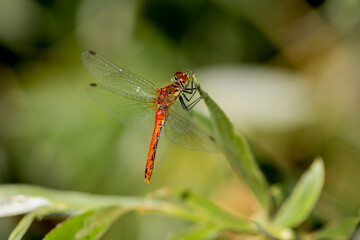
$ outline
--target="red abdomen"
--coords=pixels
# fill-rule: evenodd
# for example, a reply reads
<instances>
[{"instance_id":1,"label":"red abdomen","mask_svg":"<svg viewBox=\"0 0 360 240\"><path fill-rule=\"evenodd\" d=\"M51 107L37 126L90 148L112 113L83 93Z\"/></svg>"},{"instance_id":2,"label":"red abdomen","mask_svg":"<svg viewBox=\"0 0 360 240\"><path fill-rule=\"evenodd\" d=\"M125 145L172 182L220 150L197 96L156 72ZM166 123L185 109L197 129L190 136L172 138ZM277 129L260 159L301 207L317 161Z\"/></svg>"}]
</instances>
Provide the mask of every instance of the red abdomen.
<instances>
[{"instance_id":1,"label":"red abdomen","mask_svg":"<svg viewBox=\"0 0 360 240\"><path fill-rule=\"evenodd\" d=\"M152 174L152 170L154 166L154 161L159 140L167 117L167 112L163 110L157 108L156 113L154 130L152 135L152 139L150 144L149 151L146 164L145 175L145 183L149 183Z\"/></svg>"}]
</instances>

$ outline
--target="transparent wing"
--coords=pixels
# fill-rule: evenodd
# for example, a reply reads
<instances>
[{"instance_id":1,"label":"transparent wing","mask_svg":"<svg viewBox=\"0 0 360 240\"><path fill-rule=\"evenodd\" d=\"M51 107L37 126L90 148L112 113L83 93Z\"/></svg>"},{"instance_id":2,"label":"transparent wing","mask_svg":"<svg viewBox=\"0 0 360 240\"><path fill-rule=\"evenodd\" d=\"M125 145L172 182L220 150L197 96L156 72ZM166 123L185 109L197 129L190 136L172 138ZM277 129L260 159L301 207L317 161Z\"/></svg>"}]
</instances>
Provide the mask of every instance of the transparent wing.
<instances>
[{"instance_id":1,"label":"transparent wing","mask_svg":"<svg viewBox=\"0 0 360 240\"><path fill-rule=\"evenodd\" d=\"M104 86L115 91L120 94L124 96L140 98L152 98L156 97L157 89L155 85L149 81L137 75L126 70L121 68L107 59L101 55L92 51L86 51L82 53L82 60L85 66L90 73Z\"/></svg>"},{"instance_id":2,"label":"transparent wing","mask_svg":"<svg viewBox=\"0 0 360 240\"><path fill-rule=\"evenodd\" d=\"M117 92L113 89L108 88L101 84L91 84L86 87L86 92L89 98L92 100L106 112L113 117L122 123L127 126L132 127L143 129L147 128L153 125L155 120L155 113L153 105L153 99L138 98L126 96L121 94Z\"/></svg>"},{"instance_id":3,"label":"transparent wing","mask_svg":"<svg viewBox=\"0 0 360 240\"><path fill-rule=\"evenodd\" d=\"M128 71L121 68L104 57L99 54L92 51L86 51L82 53L82 61L87 69L101 84L90 84L86 89L87 95L98 105L105 111L119 121L128 126L145 129L152 125L154 121L154 100L157 95L157 90L156 86L147 80Z\"/></svg>"},{"instance_id":4,"label":"transparent wing","mask_svg":"<svg viewBox=\"0 0 360 240\"><path fill-rule=\"evenodd\" d=\"M175 110L170 109L168 118L165 127L165 135L173 142L181 146L181 147L188 148L194 150L206 151L211 152L217 152L218 150L217 146L213 137L212 137L194 125L189 119L184 116L180 116Z\"/></svg>"}]
</instances>

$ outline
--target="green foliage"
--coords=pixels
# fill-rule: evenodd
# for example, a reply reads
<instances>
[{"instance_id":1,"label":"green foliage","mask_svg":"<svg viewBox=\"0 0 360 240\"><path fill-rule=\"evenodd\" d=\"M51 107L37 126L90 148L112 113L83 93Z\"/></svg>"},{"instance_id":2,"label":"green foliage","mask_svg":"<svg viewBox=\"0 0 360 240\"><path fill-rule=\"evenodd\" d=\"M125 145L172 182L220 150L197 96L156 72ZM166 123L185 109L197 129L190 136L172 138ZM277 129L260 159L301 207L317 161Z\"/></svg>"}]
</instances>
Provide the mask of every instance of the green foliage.
<instances>
[{"instance_id":1,"label":"green foliage","mask_svg":"<svg viewBox=\"0 0 360 240\"><path fill-rule=\"evenodd\" d=\"M219 235L219 230L215 227L211 225L202 225L200 226L196 226L181 232L177 232L176 234L173 234L172 239L192 240L203 239L203 240L212 239Z\"/></svg>"},{"instance_id":2,"label":"green foliage","mask_svg":"<svg viewBox=\"0 0 360 240\"><path fill-rule=\"evenodd\" d=\"M234 231L246 233L252 233L256 232L255 224L247 220L238 218L226 212L208 199L198 194L187 191L172 191L171 194L176 196L186 203L187 205L191 206L195 209L199 211L196 213L204 217L202 219L208 219L207 226L214 226L213 228L220 230L232 229Z\"/></svg>"},{"instance_id":3,"label":"green foliage","mask_svg":"<svg viewBox=\"0 0 360 240\"><path fill-rule=\"evenodd\" d=\"M184 192L180 194L167 190L157 191L162 194L155 194L151 197L139 198L141 197L126 197L102 196L76 192L59 191L26 185L2 185L0 188L0 197L7 200L8 204L0 207L0 217L3 216L4 209L16 206L17 210L21 209L26 209L31 202L33 198L46 200L46 204L42 206L37 205L36 212L30 212L35 209L28 209L29 212L13 231L12 236L19 236L13 239L20 239L36 216L38 211L42 210L41 216L44 216L61 212L70 212L75 216L67 220L48 234L45 239L71 239L75 236L88 239L98 239L119 216L127 211L152 212L196 222L207 226L211 226L218 231L225 229L235 231L239 231L249 233L255 233L256 229L252 222L238 218L226 212L205 198L190 192ZM19 196L25 197L19 202L13 201ZM177 198L175 203L169 198L174 196ZM6 215L18 215L17 211L12 212L14 213Z\"/></svg>"},{"instance_id":4,"label":"green foliage","mask_svg":"<svg viewBox=\"0 0 360 240\"><path fill-rule=\"evenodd\" d=\"M236 173L243 178L255 195L265 211L269 212L271 209L271 201L268 189L268 185L254 158L252 153L245 138L236 134L231 123L225 114L206 92L199 88L199 91L205 102L210 112L217 138L216 139L220 147Z\"/></svg>"},{"instance_id":5,"label":"green foliage","mask_svg":"<svg viewBox=\"0 0 360 240\"><path fill-rule=\"evenodd\" d=\"M83 213L71 218L58 226L45 236L44 240L70 239L99 239L119 216L125 212L122 208L115 206L111 206L113 207L101 208L87 211Z\"/></svg>"},{"instance_id":6,"label":"green foliage","mask_svg":"<svg viewBox=\"0 0 360 240\"><path fill-rule=\"evenodd\" d=\"M296 227L306 219L311 212L315 205L321 192L323 186L324 180L324 165L322 159L317 159L311 166L303 175L295 187L288 199L284 202L274 220L274 223L280 226L291 227Z\"/></svg>"},{"instance_id":7,"label":"green foliage","mask_svg":"<svg viewBox=\"0 0 360 240\"><path fill-rule=\"evenodd\" d=\"M321 158L316 159L300 179L291 194L272 218L270 214L273 209L267 181L258 166L244 137L236 134L230 121L216 103L200 88L200 92L210 112L213 128L217 143L232 166L237 175L241 176L261 205L263 210L253 219L239 218L222 209L207 198L191 191L181 190L159 190L148 196L142 197L108 196L66 191L60 191L26 185L0 185L0 197L3 203L0 207L0 217L16 215L26 213L11 234L10 239L21 239L24 235L35 218L42 218L52 214L61 213L69 213L70 217L47 234L44 240L61 239L99 239L119 217L130 211L146 213L156 213L193 222L194 226L172 235L172 239L213 239L224 231L251 235L278 239L294 239L297 226L306 220L311 213L320 195L324 182L324 165ZM334 237L344 238L349 237L358 222L357 218L352 218L341 222L334 226L327 227L315 233L308 235L316 239L325 239Z\"/></svg>"},{"instance_id":8,"label":"green foliage","mask_svg":"<svg viewBox=\"0 0 360 240\"><path fill-rule=\"evenodd\" d=\"M21 220L16 227L12 232L9 238L9 240L21 240L24 235L28 229L35 218L36 218L37 214L36 212L31 212L33 213L26 214Z\"/></svg>"},{"instance_id":9,"label":"green foliage","mask_svg":"<svg viewBox=\"0 0 360 240\"><path fill-rule=\"evenodd\" d=\"M314 239L318 240L335 239L349 239L349 238L353 233L356 228L356 227L360 222L359 217L356 217L352 218L344 219L335 223L333 223L314 233L313 234Z\"/></svg>"}]
</instances>

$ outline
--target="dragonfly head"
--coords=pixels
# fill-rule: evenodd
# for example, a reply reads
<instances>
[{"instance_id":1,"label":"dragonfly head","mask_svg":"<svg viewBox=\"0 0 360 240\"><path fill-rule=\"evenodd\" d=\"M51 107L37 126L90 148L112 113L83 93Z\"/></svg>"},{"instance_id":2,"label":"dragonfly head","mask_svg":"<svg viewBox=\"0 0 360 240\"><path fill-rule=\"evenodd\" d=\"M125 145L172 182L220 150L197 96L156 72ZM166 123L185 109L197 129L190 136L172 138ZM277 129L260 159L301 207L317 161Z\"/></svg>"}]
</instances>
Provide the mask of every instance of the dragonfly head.
<instances>
[{"instance_id":1,"label":"dragonfly head","mask_svg":"<svg viewBox=\"0 0 360 240\"><path fill-rule=\"evenodd\" d=\"M186 87L189 83L190 78L188 74L189 73L183 72L177 72L174 74L174 78L176 82L180 83L181 86Z\"/></svg>"}]
</instances>

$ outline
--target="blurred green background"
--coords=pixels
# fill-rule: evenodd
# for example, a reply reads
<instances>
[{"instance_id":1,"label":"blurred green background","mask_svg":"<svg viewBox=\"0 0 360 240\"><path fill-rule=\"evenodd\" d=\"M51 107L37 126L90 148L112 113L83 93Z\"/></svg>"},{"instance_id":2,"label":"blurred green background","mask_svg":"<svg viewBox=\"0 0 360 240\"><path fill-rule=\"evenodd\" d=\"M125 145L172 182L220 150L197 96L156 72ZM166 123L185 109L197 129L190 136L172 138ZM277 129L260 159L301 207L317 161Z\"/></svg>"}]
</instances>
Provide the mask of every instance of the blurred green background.
<instances>
[{"instance_id":1,"label":"blurred green background","mask_svg":"<svg viewBox=\"0 0 360 240\"><path fill-rule=\"evenodd\" d=\"M84 86L94 80L81 63L80 55L83 50L97 51L119 65L152 81L159 87L168 83L174 72L189 68L196 72L201 85L223 109L236 127L247 136L263 171L271 184L280 184L282 191L279 196L286 197L295 182L316 156L324 157L326 172L325 188L310 221L300 227L311 230L318 228L326 222L357 215L360 204L360 29L360 0L259 0L249 1L227 0L176 0L120 1L0 0L0 183L29 183L59 189L83 191L101 194L132 195L143 195L162 187L176 187L187 188L205 195L233 213L251 218L259 208L254 198L241 180L237 179L223 155L198 152L180 148L163 137L160 142L153 176L149 186L143 182L144 170L152 129L144 131L127 128L109 116L89 100L84 93ZM128 214L117 222L106 235L105 239L156 239L165 239L169 234L186 226L187 222L154 215ZM56 224L57 220L48 219L33 224L25 239L39 239ZM0 239L6 239L20 218L0 219ZM194 109L206 113L203 103ZM232 239L232 235L225 235L222 239Z\"/></svg>"}]
</instances>

